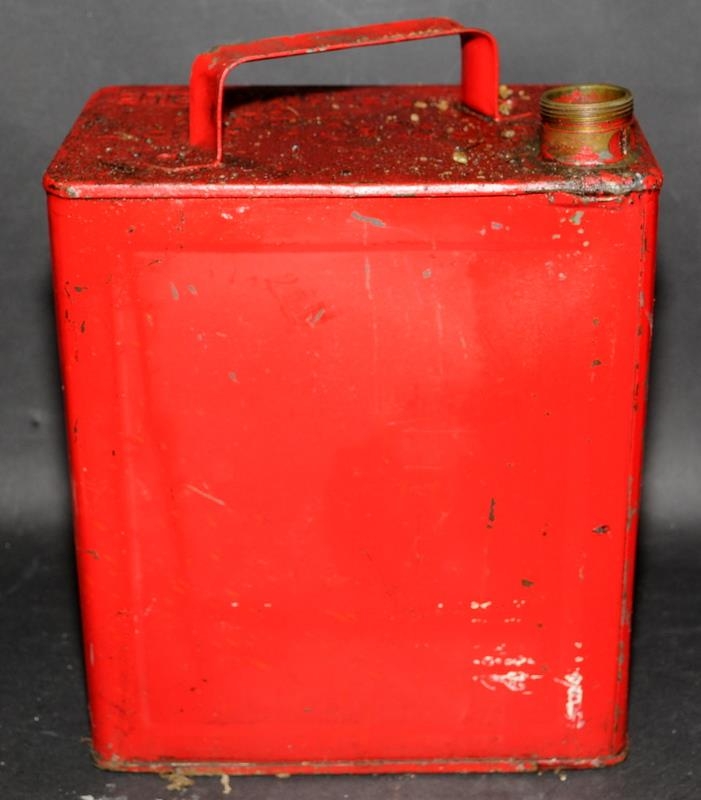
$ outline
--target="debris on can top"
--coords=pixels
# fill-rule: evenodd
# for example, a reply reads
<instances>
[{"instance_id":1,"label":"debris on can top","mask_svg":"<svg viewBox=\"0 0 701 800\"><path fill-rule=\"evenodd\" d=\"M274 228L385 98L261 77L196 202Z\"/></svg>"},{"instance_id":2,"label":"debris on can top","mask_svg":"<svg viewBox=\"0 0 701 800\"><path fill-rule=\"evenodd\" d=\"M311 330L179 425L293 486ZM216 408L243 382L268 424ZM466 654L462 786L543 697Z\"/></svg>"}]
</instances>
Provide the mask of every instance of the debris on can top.
<instances>
[{"instance_id":1,"label":"debris on can top","mask_svg":"<svg viewBox=\"0 0 701 800\"><path fill-rule=\"evenodd\" d=\"M539 154L539 100L546 86L502 86L500 101L509 105L509 113L496 122L468 110L461 104L457 86L405 86L351 87L239 87L227 89L224 112L224 151L222 163L213 163L188 143L188 88L184 86L108 87L93 95L46 174L45 185L49 192L74 198L104 197L273 196L503 194L562 191L580 194L621 194L659 188L660 172L638 127L633 122L631 156L612 169L585 169L544 161Z\"/></svg>"}]
</instances>

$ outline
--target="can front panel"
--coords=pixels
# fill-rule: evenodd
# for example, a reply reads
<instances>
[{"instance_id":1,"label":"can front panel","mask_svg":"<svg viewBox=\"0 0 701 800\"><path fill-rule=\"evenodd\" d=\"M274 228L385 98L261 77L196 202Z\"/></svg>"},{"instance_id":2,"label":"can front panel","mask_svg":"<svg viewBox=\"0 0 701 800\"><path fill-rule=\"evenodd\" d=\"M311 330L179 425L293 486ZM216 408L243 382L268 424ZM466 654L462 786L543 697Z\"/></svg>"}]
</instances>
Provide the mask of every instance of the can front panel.
<instances>
[{"instance_id":1,"label":"can front panel","mask_svg":"<svg viewBox=\"0 0 701 800\"><path fill-rule=\"evenodd\" d=\"M95 751L103 764L119 767L193 763L233 771L281 771L481 768L510 760L513 769L551 760L570 764L615 758L624 747L630 570L638 488L656 196L644 193L583 203L570 196L429 198L73 200L49 198L76 509L78 554Z\"/></svg>"}]
</instances>

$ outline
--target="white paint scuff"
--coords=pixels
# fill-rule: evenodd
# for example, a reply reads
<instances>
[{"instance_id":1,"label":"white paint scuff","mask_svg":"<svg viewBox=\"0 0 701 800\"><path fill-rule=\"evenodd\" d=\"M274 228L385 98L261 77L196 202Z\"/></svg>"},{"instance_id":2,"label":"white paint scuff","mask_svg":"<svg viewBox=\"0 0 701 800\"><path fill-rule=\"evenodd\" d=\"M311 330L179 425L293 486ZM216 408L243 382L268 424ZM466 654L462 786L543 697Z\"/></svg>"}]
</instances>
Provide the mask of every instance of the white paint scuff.
<instances>
[{"instance_id":1,"label":"white paint scuff","mask_svg":"<svg viewBox=\"0 0 701 800\"><path fill-rule=\"evenodd\" d=\"M564 678L556 678L555 681L566 687L565 716L570 726L580 730L585 724L583 709L584 690L583 687L583 676L578 665L573 671L565 675Z\"/></svg>"},{"instance_id":2,"label":"white paint scuff","mask_svg":"<svg viewBox=\"0 0 701 800\"><path fill-rule=\"evenodd\" d=\"M225 507L226 505L225 501L191 484L185 484L185 488L198 495L218 505Z\"/></svg>"},{"instance_id":3,"label":"white paint scuff","mask_svg":"<svg viewBox=\"0 0 701 800\"><path fill-rule=\"evenodd\" d=\"M478 659L473 659L473 664L491 667L503 665L506 666L516 666L520 667L526 665L533 665L536 663L533 658L522 655L512 657L499 655L493 656L489 655Z\"/></svg>"},{"instance_id":4,"label":"white paint scuff","mask_svg":"<svg viewBox=\"0 0 701 800\"><path fill-rule=\"evenodd\" d=\"M530 687L531 682L544 679L542 674L526 671L526 667L534 666L536 662L534 658L521 654L512 656L506 655L504 646L496 648L496 654L473 659L473 665L494 669L499 667L506 668L502 671L486 671L472 676L473 681L479 682L483 687L491 691L496 691L499 685L510 691L527 695L533 694Z\"/></svg>"},{"instance_id":5,"label":"white paint scuff","mask_svg":"<svg viewBox=\"0 0 701 800\"><path fill-rule=\"evenodd\" d=\"M366 255L364 262L364 278L365 288L368 299L372 301L374 297L372 289L372 283L371 279L372 271L371 263Z\"/></svg>"}]
</instances>

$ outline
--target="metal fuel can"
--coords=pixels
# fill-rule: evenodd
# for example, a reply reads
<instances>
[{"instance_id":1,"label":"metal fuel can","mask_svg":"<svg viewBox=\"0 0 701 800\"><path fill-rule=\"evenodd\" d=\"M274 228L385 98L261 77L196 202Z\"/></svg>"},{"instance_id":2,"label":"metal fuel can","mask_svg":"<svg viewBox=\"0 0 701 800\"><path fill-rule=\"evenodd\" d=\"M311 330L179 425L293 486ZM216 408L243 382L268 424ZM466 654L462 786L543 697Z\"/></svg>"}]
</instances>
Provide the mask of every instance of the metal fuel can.
<instances>
[{"instance_id":1,"label":"metal fuel can","mask_svg":"<svg viewBox=\"0 0 701 800\"><path fill-rule=\"evenodd\" d=\"M618 86L499 85L496 41L490 34L438 17L225 45L195 58L190 85L106 87L91 98L46 173L61 362L64 384L92 741L96 763L106 769L245 774L518 771L612 765L625 755L631 603L652 308L656 222L661 174L633 114L631 93ZM463 66L460 86L228 87L224 79L244 62L445 36L459 39Z\"/></svg>"}]
</instances>

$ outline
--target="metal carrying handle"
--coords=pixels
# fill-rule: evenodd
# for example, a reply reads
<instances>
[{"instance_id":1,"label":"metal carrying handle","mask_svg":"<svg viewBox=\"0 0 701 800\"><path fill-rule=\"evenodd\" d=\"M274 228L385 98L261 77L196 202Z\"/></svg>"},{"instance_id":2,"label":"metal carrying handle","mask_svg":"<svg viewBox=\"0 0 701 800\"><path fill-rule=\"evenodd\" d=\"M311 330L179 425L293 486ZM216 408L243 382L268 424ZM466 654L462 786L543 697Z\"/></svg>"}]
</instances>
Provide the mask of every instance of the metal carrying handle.
<instances>
[{"instance_id":1,"label":"metal carrying handle","mask_svg":"<svg viewBox=\"0 0 701 800\"><path fill-rule=\"evenodd\" d=\"M190 81L190 145L210 154L215 161L221 161L223 145L223 101L225 81L228 74L234 67L246 62L302 55L361 47L389 44L454 35L460 35L462 58L461 98L466 107L494 119L498 119L498 47L495 38L488 32L478 29L465 27L448 18L424 18L343 29L270 38L244 43L220 46L197 56L193 63Z\"/></svg>"}]
</instances>

